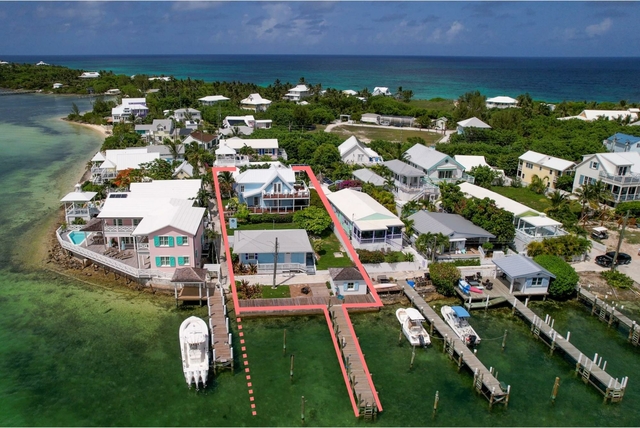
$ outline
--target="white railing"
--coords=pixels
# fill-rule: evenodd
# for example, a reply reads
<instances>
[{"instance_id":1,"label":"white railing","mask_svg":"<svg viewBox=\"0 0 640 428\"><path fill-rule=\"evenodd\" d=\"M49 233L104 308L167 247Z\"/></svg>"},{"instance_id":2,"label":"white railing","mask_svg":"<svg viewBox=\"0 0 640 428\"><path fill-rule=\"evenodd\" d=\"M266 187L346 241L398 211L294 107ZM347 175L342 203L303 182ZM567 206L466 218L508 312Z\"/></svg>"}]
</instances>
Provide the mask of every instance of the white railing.
<instances>
[{"instance_id":1,"label":"white railing","mask_svg":"<svg viewBox=\"0 0 640 428\"><path fill-rule=\"evenodd\" d=\"M614 175L605 173L604 171L599 171L599 177L603 180L601 181L609 182L617 184L640 184L640 174L618 175Z\"/></svg>"},{"instance_id":2,"label":"white railing","mask_svg":"<svg viewBox=\"0 0 640 428\"><path fill-rule=\"evenodd\" d=\"M66 210L66 214L68 215L79 216L88 216L89 214L89 208L70 208Z\"/></svg>"},{"instance_id":3,"label":"white railing","mask_svg":"<svg viewBox=\"0 0 640 428\"><path fill-rule=\"evenodd\" d=\"M149 251L149 243L139 243L138 242L137 247L138 250Z\"/></svg>"},{"instance_id":4,"label":"white railing","mask_svg":"<svg viewBox=\"0 0 640 428\"><path fill-rule=\"evenodd\" d=\"M105 225L104 228L104 232L107 233L132 233L135 229L136 226L121 226L109 225Z\"/></svg>"},{"instance_id":5,"label":"white railing","mask_svg":"<svg viewBox=\"0 0 640 428\"><path fill-rule=\"evenodd\" d=\"M152 269L140 269L133 267L114 259L95 252L83 247L71 243L63 239L61 235L61 228L56 229L56 236L61 247L76 254L84 257L128 275L138 278L156 278L170 279L173 273Z\"/></svg>"},{"instance_id":6,"label":"white railing","mask_svg":"<svg viewBox=\"0 0 640 428\"><path fill-rule=\"evenodd\" d=\"M277 263L277 271L283 271L298 270L306 272L308 268L306 264L300 263ZM258 272L273 272L274 267L274 263L258 263ZM311 268L311 266L308 267Z\"/></svg>"}]
</instances>

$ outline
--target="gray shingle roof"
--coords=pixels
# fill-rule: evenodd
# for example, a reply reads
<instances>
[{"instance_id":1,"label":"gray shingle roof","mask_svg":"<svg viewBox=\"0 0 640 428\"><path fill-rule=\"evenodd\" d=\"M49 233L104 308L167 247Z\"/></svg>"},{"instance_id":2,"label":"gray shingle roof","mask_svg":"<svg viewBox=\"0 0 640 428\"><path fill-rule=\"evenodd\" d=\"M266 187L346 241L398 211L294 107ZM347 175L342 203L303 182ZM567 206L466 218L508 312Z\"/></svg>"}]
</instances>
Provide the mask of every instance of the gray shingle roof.
<instances>
[{"instance_id":1,"label":"gray shingle roof","mask_svg":"<svg viewBox=\"0 0 640 428\"><path fill-rule=\"evenodd\" d=\"M174 273L171 282L186 283L201 283L206 282L207 274L208 271L205 269L189 267L185 267L183 268L177 268Z\"/></svg>"},{"instance_id":2,"label":"gray shingle roof","mask_svg":"<svg viewBox=\"0 0 640 428\"><path fill-rule=\"evenodd\" d=\"M364 279L360 272L357 268L353 267L347 267L345 268L329 268L329 274L333 280L364 280Z\"/></svg>"},{"instance_id":3,"label":"gray shingle roof","mask_svg":"<svg viewBox=\"0 0 640 428\"><path fill-rule=\"evenodd\" d=\"M414 221L413 229L422 234L431 233L435 234L440 233L450 238L463 238L467 239L474 238L494 238L495 236L482 228L465 219L461 216L456 214L439 213L424 211L419 211L408 217Z\"/></svg>"}]
</instances>

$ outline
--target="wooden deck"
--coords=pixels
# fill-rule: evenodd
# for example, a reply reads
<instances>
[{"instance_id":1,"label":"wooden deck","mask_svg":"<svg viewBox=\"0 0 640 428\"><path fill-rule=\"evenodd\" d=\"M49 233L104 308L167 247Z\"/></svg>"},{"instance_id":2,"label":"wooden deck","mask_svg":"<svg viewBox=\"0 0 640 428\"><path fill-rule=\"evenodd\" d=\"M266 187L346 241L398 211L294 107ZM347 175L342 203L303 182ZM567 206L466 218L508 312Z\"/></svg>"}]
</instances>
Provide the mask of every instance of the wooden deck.
<instances>
[{"instance_id":1,"label":"wooden deck","mask_svg":"<svg viewBox=\"0 0 640 428\"><path fill-rule=\"evenodd\" d=\"M531 324L531 330L534 335L550 347L552 354L556 348L561 350L576 363L576 371L582 378L584 382L592 385L603 394L605 401L618 402L622 400L627 383L628 378L624 377L620 380L614 378L605 371L607 362L602 363L602 357L598 358L597 352L592 360L585 355L565 338L556 332L553 328L553 321L548 316L544 321L526 306L515 298L509 300L513 308L514 312L517 312Z\"/></svg>"},{"instance_id":2,"label":"wooden deck","mask_svg":"<svg viewBox=\"0 0 640 428\"><path fill-rule=\"evenodd\" d=\"M493 285L492 291L485 288L482 289L482 293L476 293L472 292L465 294L456 284L455 291L463 300L463 306L469 310L485 308L494 306L506 302L510 296L512 297L533 297L537 296L542 297L546 295L541 293L535 294L526 294L519 291L514 291L509 294L509 285L506 281L499 278L489 278Z\"/></svg>"},{"instance_id":3,"label":"wooden deck","mask_svg":"<svg viewBox=\"0 0 640 428\"><path fill-rule=\"evenodd\" d=\"M628 331L628 339L634 346L638 346L640 339L640 328L636 322L620 312L613 306L608 304L605 300L600 299L585 288L579 286L578 291L578 299L591 305L591 315L597 315L600 320L608 323L609 326L616 324L624 326Z\"/></svg>"},{"instance_id":4,"label":"wooden deck","mask_svg":"<svg viewBox=\"0 0 640 428\"><path fill-rule=\"evenodd\" d=\"M343 301L335 297L307 297L285 298L263 299L254 299L238 300L240 308L263 307L301 307L302 310L305 306L316 305L322 305L326 306L330 304L335 305L346 303L348 304L359 303L375 303L373 296L369 294L364 295L346 296Z\"/></svg>"},{"instance_id":5,"label":"wooden deck","mask_svg":"<svg viewBox=\"0 0 640 428\"><path fill-rule=\"evenodd\" d=\"M457 336L451 328L424 300L416 291L404 282L403 287L404 292L416 308L420 311L431 326L431 333L434 329L445 339L443 351L448 353L451 359L456 360L459 370L464 364L470 369L474 376L474 388L485 396L489 400L490 406L497 403L501 403L507 406L510 394L510 386L504 388L494 375L493 371L486 368L473 352Z\"/></svg>"},{"instance_id":6,"label":"wooden deck","mask_svg":"<svg viewBox=\"0 0 640 428\"><path fill-rule=\"evenodd\" d=\"M212 360L213 362L212 366L215 374L218 369L227 368L233 370L233 352L229 327L229 320L226 307L226 302L224 292L221 287L210 288L212 292L208 300L209 324L211 332L211 343L213 356Z\"/></svg>"},{"instance_id":7,"label":"wooden deck","mask_svg":"<svg viewBox=\"0 0 640 428\"><path fill-rule=\"evenodd\" d=\"M357 339L353 333L353 328L347 310L341 305L334 305L329 307L329 313L336 339L342 355L342 362L347 372L351 393L354 395L360 416L367 420L376 418L379 409L377 405L378 400L377 393L374 388L372 380L359 346Z\"/></svg>"}]
</instances>

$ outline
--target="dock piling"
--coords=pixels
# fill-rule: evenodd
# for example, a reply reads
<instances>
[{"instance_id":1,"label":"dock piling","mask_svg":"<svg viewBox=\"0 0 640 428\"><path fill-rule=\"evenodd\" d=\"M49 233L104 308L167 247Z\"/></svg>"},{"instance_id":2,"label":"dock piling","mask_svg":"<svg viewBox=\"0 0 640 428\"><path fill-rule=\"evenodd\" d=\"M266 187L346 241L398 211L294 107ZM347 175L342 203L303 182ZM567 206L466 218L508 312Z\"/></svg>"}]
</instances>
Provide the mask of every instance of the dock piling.
<instances>
[{"instance_id":1,"label":"dock piling","mask_svg":"<svg viewBox=\"0 0 640 428\"><path fill-rule=\"evenodd\" d=\"M505 330L501 347L501 349L503 352L505 348L507 335L508 331L506 330Z\"/></svg>"},{"instance_id":2,"label":"dock piling","mask_svg":"<svg viewBox=\"0 0 640 428\"><path fill-rule=\"evenodd\" d=\"M293 381L294 365L294 354L291 354L290 361L290 379L291 383Z\"/></svg>"},{"instance_id":3,"label":"dock piling","mask_svg":"<svg viewBox=\"0 0 640 428\"><path fill-rule=\"evenodd\" d=\"M410 365L410 369L412 369L414 361L415 355L415 344L412 348L412 351Z\"/></svg>"},{"instance_id":4,"label":"dock piling","mask_svg":"<svg viewBox=\"0 0 640 428\"><path fill-rule=\"evenodd\" d=\"M439 391L436 391L435 396L433 408L433 415L435 418L435 414L436 414L439 401Z\"/></svg>"},{"instance_id":5,"label":"dock piling","mask_svg":"<svg viewBox=\"0 0 640 428\"><path fill-rule=\"evenodd\" d=\"M303 424L305 421L305 400L304 396L301 396L301 420Z\"/></svg>"},{"instance_id":6,"label":"dock piling","mask_svg":"<svg viewBox=\"0 0 640 428\"><path fill-rule=\"evenodd\" d=\"M560 383L560 378L558 377L556 377L552 391L551 399L553 404L555 403L555 399L556 399Z\"/></svg>"}]
</instances>

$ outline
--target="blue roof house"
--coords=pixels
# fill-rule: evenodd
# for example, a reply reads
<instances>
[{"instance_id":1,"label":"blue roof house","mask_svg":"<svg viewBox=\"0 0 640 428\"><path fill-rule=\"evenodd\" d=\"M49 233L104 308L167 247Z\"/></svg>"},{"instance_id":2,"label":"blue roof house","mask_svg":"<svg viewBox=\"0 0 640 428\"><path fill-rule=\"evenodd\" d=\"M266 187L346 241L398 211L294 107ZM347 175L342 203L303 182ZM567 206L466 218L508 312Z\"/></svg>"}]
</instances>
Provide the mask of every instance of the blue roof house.
<instances>
[{"instance_id":1,"label":"blue roof house","mask_svg":"<svg viewBox=\"0 0 640 428\"><path fill-rule=\"evenodd\" d=\"M549 284L551 279L555 279L555 275L545 269L530 258L523 255L513 255L496 259L494 257L493 262L497 268L496 276L500 275L509 284L509 293L515 295L547 295Z\"/></svg>"},{"instance_id":2,"label":"blue roof house","mask_svg":"<svg viewBox=\"0 0 640 428\"><path fill-rule=\"evenodd\" d=\"M621 133L617 133L603 141L603 143L609 152L628 152L632 151L636 152L640 152L640 137L630 135Z\"/></svg>"},{"instance_id":3,"label":"blue roof house","mask_svg":"<svg viewBox=\"0 0 640 428\"><path fill-rule=\"evenodd\" d=\"M304 182L296 180L294 171L290 168L273 166L268 169L250 169L240 174L235 180L235 189L238 195L239 202L247 205L250 211L255 214L268 213L274 213L285 214L308 207L310 200L310 191Z\"/></svg>"}]
</instances>

